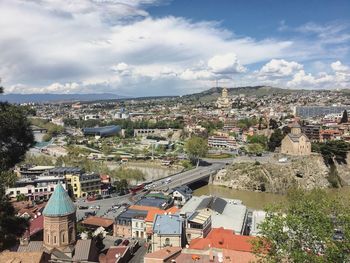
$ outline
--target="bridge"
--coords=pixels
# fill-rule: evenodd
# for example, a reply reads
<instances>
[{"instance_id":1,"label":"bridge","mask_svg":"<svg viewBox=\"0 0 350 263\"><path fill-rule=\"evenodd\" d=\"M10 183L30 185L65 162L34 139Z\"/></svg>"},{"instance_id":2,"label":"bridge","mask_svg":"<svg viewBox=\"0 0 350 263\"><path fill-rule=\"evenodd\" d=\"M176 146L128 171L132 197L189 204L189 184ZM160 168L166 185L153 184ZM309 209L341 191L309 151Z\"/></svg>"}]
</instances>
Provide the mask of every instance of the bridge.
<instances>
[{"instance_id":1,"label":"bridge","mask_svg":"<svg viewBox=\"0 0 350 263\"><path fill-rule=\"evenodd\" d=\"M167 188L172 188L177 187L183 185L187 185L200 181L209 181L211 177L226 166L226 162L213 162L208 164L211 164L207 166L200 166L194 169L177 174L152 182L156 184L156 187L152 188L152 190L163 190ZM170 183L166 184L165 181L171 179Z\"/></svg>"}]
</instances>

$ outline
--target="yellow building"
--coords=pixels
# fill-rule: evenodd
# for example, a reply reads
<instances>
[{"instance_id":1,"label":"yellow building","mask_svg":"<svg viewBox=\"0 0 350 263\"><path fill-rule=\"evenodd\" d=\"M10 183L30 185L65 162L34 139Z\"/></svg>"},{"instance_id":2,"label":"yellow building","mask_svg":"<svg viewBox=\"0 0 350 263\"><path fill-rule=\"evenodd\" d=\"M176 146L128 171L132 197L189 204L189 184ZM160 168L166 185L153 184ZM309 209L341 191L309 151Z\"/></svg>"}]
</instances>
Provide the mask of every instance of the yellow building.
<instances>
[{"instance_id":1,"label":"yellow building","mask_svg":"<svg viewBox=\"0 0 350 263\"><path fill-rule=\"evenodd\" d=\"M281 143L281 153L291 155L298 155L296 156L305 155L310 155L311 153L311 143L309 139L305 134L301 132L301 127L298 123L294 123L292 127L291 128L291 133L285 136Z\"/></svg>"},{"instance_id":2,"label":"yellow building","mask_svg":"<svg viewBox=\"0 0 350 263\"><path fill-rule=\"evenodd\" d=\"M67 174L66 176L66 180L68 189L71 189L73 193L76 198L85 197L96 194L101 194L101 183L100 176L97 174L91 173L93 174Z\"/></svg>"}]
</instances>

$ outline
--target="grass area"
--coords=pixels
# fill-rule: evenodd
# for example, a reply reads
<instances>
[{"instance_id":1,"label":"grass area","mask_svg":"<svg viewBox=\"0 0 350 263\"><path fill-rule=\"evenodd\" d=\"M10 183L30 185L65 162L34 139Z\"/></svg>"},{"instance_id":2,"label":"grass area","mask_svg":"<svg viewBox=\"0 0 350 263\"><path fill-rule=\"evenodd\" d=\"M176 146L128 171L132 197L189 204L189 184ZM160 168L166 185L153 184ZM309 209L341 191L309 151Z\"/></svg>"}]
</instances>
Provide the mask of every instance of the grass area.
<instances>
[{"instance_id":1,"label":"grass area","mask_svg":"<svg viewBox=\"0 0 350 263\"><path fill-rule=\"evenodd\" d=\"M215 159L220 159L231 158L234 156L231 154L225 153L222 153L218 154L208 154L207 153L206 158Z\"/></svg>"}]
</instances>

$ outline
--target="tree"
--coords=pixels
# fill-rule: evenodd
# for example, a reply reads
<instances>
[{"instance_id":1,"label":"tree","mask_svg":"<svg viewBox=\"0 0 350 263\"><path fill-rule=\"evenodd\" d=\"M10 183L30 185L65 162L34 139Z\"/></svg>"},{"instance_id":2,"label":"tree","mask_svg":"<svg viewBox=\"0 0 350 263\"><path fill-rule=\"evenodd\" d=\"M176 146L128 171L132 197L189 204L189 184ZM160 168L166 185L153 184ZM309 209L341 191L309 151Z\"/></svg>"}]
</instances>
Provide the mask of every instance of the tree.
<instances>
[{"instance_id":1,"label":"tree","mask_svg":"<svg viewBox=\"0 0 350 263\"><path fill-rule=\"evenodd\" d=\"M28 226L27 220L16 216L14 208L5 195L5 191L4 187L8 185L14 178L9 170L17 163L23 160L26 152L34 143L34 137L30 128L30 124L22 107L9 104L4 102L0 102L0 251L14 245L18 237L22 235ZM0 86L0 94L4 91Z\"/></svg>"},{"instance_id":2,"label":"tree","mask_svg":"<svg viewBox=\"0 0 350 263\"><path fill-rule=\"evenodd\" d=\"M348 204L349 200L344 200L344 198L332 197L325 191L316 189L311 191L299 190L293 190L287 194L287 201L268 208L265 220L259 225L260 237L254 243L255 251L262 260L262 262L343 262L349 262L350 258L350 208Z\"/></svg>"},{"instance_id":3,"label":"tree","mask_svg":"<svg viewBox=\"0 0 350 263\"><path fill-rule=\"evenodd\" d=\"M340 123L347 123L348 121L348 115L347 110L344 110Z\"/></svg>"},{"instance_id":4,"label":"tree","mask_svg":"<svg viewBox=\"0 0 350 263\"><path fill-rule=\"evenodd\" d=\"M274 152L276 148L281 146L281 142L285 135L284 135L280 129L275 129L273 133L271 135L268 143L268 147L271 152Z\"/></svg>"},{"instance_id":5,"label":"tree","mask_svg":"<svg viewBox=\"0 0 350 263\"><path fill-rule=\"evenodd\" d=\"M206 156L208 149L207 141L202 138L196 136L192 136L191 138L186 141L185 146L185 150L194 164L195 162L198 167L199 163L200 158Z\"/></svg>"},{"instance_id":6,"label":"tree","mask_svg":"<svg viewBox=\"0 0 350 263\"><path fill-rule=\"evenodd\" d=\"M269 124L269 128L274 130L278 128L278 124L276 120L272 119L270 119Z\"/></svg>"},{"instance_id":7,"label":"tree","mask_svg":"<svg viewBox=\"0 0 350 263\"><path fill-rule=\"evenodd\" d=\"M248 136L247 141L249 142L247 143L259 144L264 148L266 148L268 140L266 136L262 135L251 135L253 136Z\"/></svg>"}]
</instances>

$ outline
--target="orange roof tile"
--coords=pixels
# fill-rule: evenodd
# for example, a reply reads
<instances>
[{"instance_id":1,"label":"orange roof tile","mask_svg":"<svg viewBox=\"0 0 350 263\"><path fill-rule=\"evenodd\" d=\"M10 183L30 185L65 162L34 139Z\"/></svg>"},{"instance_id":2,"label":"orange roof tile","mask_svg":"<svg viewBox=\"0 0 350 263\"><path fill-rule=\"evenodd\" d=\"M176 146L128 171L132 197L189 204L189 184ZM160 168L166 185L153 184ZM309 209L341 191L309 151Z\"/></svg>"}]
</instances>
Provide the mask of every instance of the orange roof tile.
<instances>
[{"instance_id":1,"label":"orange roof tile","mask_svg":"<svg viewBox=\"0 0 350 263\"><path fill-rule=\"evenodd\" d=\"M99 217L98 217L91 216L86 219L82 221L82 224L97 226L101 226L105 228L106 228L110 227L113 223L113 220L111 219Z\"/></svg>"},{"instance_id":2,"label":"orange roof tile","mask_svg":"<svg viewBox=\"0 0 350 263\"><path fill-rule=\"evenodd\" d=\"M143 210L148 211L148 213L145 219L146 222L153 222L154 220L155 215L159 214L159 215L167 213L171 213L174 214L180 210L176 207L172 207L166 210L163 210L158 208L147 206L133 205L128 208L138 210Z\"/></svg>"},{"instance_id":3,"label":"orange roof tile","mask_svg":"<svg viewBox=\"0 0 350 263\"><path fill-rule=\"evenodd\" d=\"M249 242L255 239L255 237L248 236L235 235L233 231L222 228L213 228L206 238L197 238L191 241L189 248L194 249L202 250L210 248L208 247L226 249L240 251L253 252L253 245Z\"/></svg>"}]
</instances>

